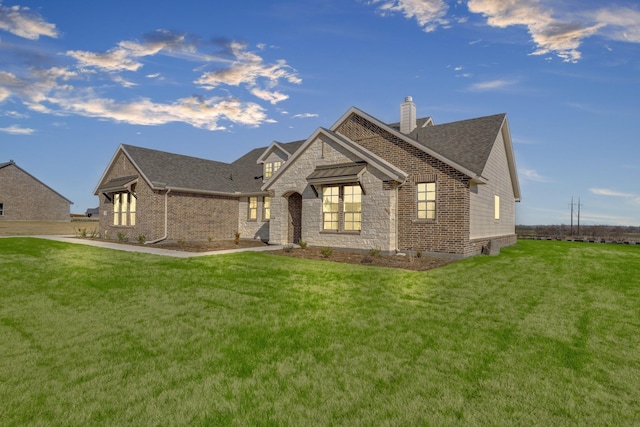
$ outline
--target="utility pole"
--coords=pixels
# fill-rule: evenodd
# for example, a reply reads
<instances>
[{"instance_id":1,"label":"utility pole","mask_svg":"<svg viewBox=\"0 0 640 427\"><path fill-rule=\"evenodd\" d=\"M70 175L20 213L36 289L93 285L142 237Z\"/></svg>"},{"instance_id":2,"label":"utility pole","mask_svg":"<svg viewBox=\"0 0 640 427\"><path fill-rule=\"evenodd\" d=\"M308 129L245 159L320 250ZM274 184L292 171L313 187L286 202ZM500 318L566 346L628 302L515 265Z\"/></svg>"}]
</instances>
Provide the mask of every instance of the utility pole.
<instances>
[{"instance_id":1,"label":"utility pole","mask_svg":"<svg viewBox=\"0 0 640 427\"><path fill-rule=\"evenodd\" d=\"M578 202L577 205L578 209L577 216L577 227L578 235L580 235L580 209L581 207L580 198L578 198Z\"/></svg>"},{"instance_id":2,"label":"utility pole","mask_svg":"<svg viewBox=\"0 0 640 427\"><path fill-rule=\"evenodd\" d=\"M573 227L574 209L574 204L573 197L572 195L570 206L571 213L570 222L570 236L573 236Z\"/></svg>"}]
</instances>

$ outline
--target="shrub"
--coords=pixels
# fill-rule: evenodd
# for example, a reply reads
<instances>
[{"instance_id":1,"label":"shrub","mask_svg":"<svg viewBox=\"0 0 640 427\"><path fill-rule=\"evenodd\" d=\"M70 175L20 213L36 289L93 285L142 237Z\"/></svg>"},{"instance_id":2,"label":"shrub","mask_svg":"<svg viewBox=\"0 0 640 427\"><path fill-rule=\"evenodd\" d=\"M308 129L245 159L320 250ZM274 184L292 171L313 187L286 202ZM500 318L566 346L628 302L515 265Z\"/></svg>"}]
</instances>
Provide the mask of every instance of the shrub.
<instances>
[{"instance_id":1,"label":"shrub","mask_svg":"<svg viewBox=\"0 0 640 427\"><path fill-rule=\"evenodd\" d=\"M237 230L235 233L234 242L237 246L239 244L240 238L240 234Z\"/></svg>"},{"instance_id":2,"label":"shrub","mask_svg":"<svg viewBox=\"0 0 640 427\"><path fill-rule=\"evenodd\" d=\"M91 230L89 236L90 234L90 238L94 239L95 238L98 236L99 232L97 228L95 228Z\"/></svg>"},{"instance_id":3,"label":"shrub","mask_svg":"<svg viewBox=\"0 0 640 427\"><path fill-rule=\"evenodd\" d=\"M330 247L325 247L320 250L321 255L325 258L329 258L333 252L333 249Z\"/></svg>"},{"instance_id":4,"label":"shrub","mask_svg":"<svg viewBox=\"0 0 640 427\"><path fill-rule=\"evenodd\" d=\"M418 258L421 258L423 253L422 254L422 250L418 250L416 254L417 259Z\"/></svg>"},{"instance_id":5,"label":"shrub","mask_svg":"<svg viewBox=\"0 0 640 427\"><path fill-rule=\"evenodd\" d=\"M299 239L298 244L302 249L306 249L308 245L308 243L302 240L300 240Z\"/></svg>"},{"instance_id":6,"label":"shrub","mask_svg":"<svg viewBox=\"0 0 640 427\"><path fill-rule=\"evenodd\" d=\"M378 247L370 250L369 251L369 256L376 256L380 255L381 251L382 250Z\"/></svg>"},{"instance_id":7,"label":"shrub","mask_svg":"<svg viewBox=\"0 0 640 427\"><path fill-rule=\"evenodd\" d=\"M121 242L128 242L129 238L128 238L127 234L121 231L120 231L118 232L117 233L118 241Z\"/></svg>"},{"instance_id":8,"label":"shrub","mask_svg":"<svg viewBox=\"0 0 640 427\"><path fill-rule=\"evenodd\" d=\"M85 228L78 228L77 231L77 235L78 235L83 238L86 238L87 236L87 229Z\"/></svg>"},{"instance_id":9,"label":"shrub","mask_svg":"<svg viewBox=\"0 0 640 427\"><path fill-rule=\"evenodd\" d=\"M145 235L139 235L137 238L138 243L140 244L144 244L146 242L146 238Z\"/></svg>"}]
</instances>

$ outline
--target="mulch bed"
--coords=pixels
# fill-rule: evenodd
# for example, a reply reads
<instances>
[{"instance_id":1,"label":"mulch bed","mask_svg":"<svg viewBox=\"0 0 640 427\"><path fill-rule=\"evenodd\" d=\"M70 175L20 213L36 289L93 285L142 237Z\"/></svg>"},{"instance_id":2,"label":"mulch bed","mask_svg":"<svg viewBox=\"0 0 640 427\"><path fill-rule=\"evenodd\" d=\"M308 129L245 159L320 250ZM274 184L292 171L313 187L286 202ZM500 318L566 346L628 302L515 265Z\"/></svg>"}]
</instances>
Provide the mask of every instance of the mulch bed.
<instances>
[{"instance_id":1,"label":"mulch bed","mask_svg":"<svg viewBox=\"0 0 640 427\"><path fill-rule=\"evenodd\" d=\"M339 250L331 250L329 254L321 248L287 248L270 252L270 254L307 259L386 267L420 271L428 270L450 264L456 260L446 258L427 256L416 257L412 256L371 254ZM165 249L195 252L203 252L234 249L267 246L262 241L240 240L237 244L233 241L196 241L174 242L162 242L152 246Z\"/></svg>"},{"instance_id":2,"label":"mulch bed","mask_svg":"<svg viewBox=\"0 0 640 427\"><path fill-rule=\"evenodd\" d=\"M429 256L424 256L419 257L406 255L373 255L362 253L339 250L332 250L330 254L327 254L328 251L318 248L308 248L304 249L298 248L286 249L270 252L277 255L309 259L355 264L394 268L418 271L423 271L440 267L456 261L453 259Z\"/></svg>"}]
</instances>

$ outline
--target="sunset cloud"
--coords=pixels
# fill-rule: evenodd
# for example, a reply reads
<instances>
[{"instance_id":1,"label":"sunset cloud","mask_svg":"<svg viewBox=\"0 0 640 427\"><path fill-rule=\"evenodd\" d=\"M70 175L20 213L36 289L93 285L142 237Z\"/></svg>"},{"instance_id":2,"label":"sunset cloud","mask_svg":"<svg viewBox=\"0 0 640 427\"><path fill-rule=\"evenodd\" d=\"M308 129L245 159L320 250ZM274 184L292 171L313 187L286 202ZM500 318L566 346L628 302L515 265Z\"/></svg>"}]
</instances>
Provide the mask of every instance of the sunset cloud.
<instances>
[{"instance_id":1,"label":"sunset cloud","mask_svg":"<svg viewBox=\"0 0 640 427\"><path fill-rule=\"evenodd\" d=\"M143 42L127 41L120 42L116 47L105 52L95 52L75 50L66 51L66 55L76 59L80 68L94 68L106 71L136 71L144 65L138 59L148 56L152 56L164 51L170 52L174 50L191 52L194 50L194 46L186 40L186 35L173 33L167 30L157 30L156 32L145 35Z\"/></svg>"},{"instance_id":2,"label":"sunset cloud","mask_svg":"<svg viewBox=\"0 0 640 427\"><path fill-rule=\"evenodd\" d=\"M402 14L408 19L415 19L425 32L431 32L435 30L440 26L448 26L449 20L445 19L448 10L448 6L443 0L394 0L390 1L384 0L374 0L372 4L380 4L377 8L378 12L384 16L392 15L397 12Z\"/></svg>"},{"instance_id":3,"label":"sunset cloud","mask_svg":"<svg viewBox=\"0 0 640 427\"><path fill-rule=\"evenodd\" d=\"M536 0L505 1L499 0L469 0L468 7L471 12L481 14L487 18L487 24L494 27L505 28L510 26L519 25L526 27L537 48L531 55L541 55L553 53L567 62L576 62L582 57L578 49L583 39L596 33L604 25L599 23L585 24L574 17L570 19L562 19L555 16L552 9L544 6Z\"/></svg>"},{"instance_id":4,"label":"sunset cloud","mask_svg":"<svg viewBox=\"0 0 640 427\"><path fill-rule=\"evenodd\" d=\"M271 64L266 64L261 56L247 50L245 44L233 42L228 46L235 59L230 66L217 69L203 74L194 83L207 90L213 89L223 85L228 86L245 86L254 96L275 104L289 97L274 89L282 80L295 84L300 84L301 80L293 69L283 59Z\"/></svg>"},{"instance_id":5,"label":"sunset cloud","mask_svg":"<svg viewBox=\"0 0 640 427\"><path fill-rule=\"evenodd\" d=\"M2 1L0 0L0 29L8 32L20 37L33 40L37 40L41 36L45 36L53 38L58 38L58 33L55 24L46 22L39 14L31 11L29 7L13 6L7 7L2 5Z\"/></svg>"},{"instance_id":6,"label":"sunset cloud","mask_svg":"<svg viewBox=\"0 0 640 427\"><path fill-rule=\"evenodd\" d=\"M138 40L120 41L114 48L101 52L81 50L66 50L65 56L75 62L67 67L38 68L27 64L13 72L0 70L0 103L10 99L21 102L29 110L44 114L92 117L137 125L160 125L173 122L182 122L197 128L215 131L227 129L232 124L255 126L276 121L269 118L260 101L274 105L289 98L279 85L283 82L297 84L302 81L284 59L269 63L256 53L249 51L246 44L220 39L203 43L195 36L163 30L158 30L144 35ZM193 87L190 94L178 99L159 102L144 96L128 99L116 99L109 95L113 85L104 85L105 81L130 89L130 95L135 97L135 89L151 79L158 79L165 74L158 71L140 73L148 58L157 55L167 55L179 61L189 61L188 69L202 74L190 83ZM228 87L221 90L225 93L205 97L196 93L197 85L208 92L224 86L239 87L257 101L240 101L238 96L232 96ZM18 13L27 16L28 8L2 8L0 4L3 20ZM4 133L27 134L29 130L16 127L2 129ZM201 69L213 66L218 67L214 70L202 73ZM205 45L205 53L197 50ZM211 45L217 49L211 54ZM201 63L194 67L192 62ZM261 52L267 45L261 45Z\"/></svg>"},{"instance_id":7,"label":"sunset cloud","mask_svg":"<svg viewBox=\"0 0 640 427\"><path fill-rule=\"evenodd\" d=\"M579 49L584 39L596 35L619 41L640 43L640 10L625 7L612 7L577 12L566 8L564 4L534 0L468 0L466 4L470 12L484 16L487 25L497 28L505 28L513 26L521 26L527 29L535 48L531 55L554 55L566 62L577 62L583 57ZM415 19L425 32L431 32L440 27L451 27L452 23L463 24L468 20L448 17L449 7L443 0L371 0L370 4L377 5L377 11L384 17L400 12L406 19Z\"/></svg>"},{"instance_id":8,"label":"sunset cloud","mask_svg":"<svg viewBox=\"0 0 640 427\"><path fill-rule=\"evenodd\" d=\"M119 102L115 100L91 97L75 98L48 98L47 102L56 105L65 112L77 114L87 117L93 117L112 120L137 125L160 125L175 122L180 122L188 124L194 127L213 131L227 129L226 125L219 123L223 121L251 126L257 126L266 122L273 122L267 116L263 108L257 104L244 102L231 98L226 99L212 98L207 99L196 96L180 99L172 103L155 103L148 99L144 99L128 102Z\"/></svg>"}]
</instances>

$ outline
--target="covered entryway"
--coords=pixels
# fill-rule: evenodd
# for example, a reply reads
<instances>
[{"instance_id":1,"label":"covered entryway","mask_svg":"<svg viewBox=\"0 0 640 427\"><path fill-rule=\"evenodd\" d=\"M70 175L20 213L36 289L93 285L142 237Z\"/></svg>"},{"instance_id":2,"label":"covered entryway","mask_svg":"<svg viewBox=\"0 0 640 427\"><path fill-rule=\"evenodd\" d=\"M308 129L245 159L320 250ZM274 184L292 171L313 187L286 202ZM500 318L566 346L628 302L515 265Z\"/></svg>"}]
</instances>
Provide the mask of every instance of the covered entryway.
<instances>
[{"instance_id":1,"label":"covered entryway","mask_svg":"<svg viewBox=\"0 0 640 427\"><path fill-rule=\"evenodd\" d=\"M288 198L288 243L297 243L301 240L302 226L302 195L296 192L289 195Z\"/></svg>"}]
</instances>

